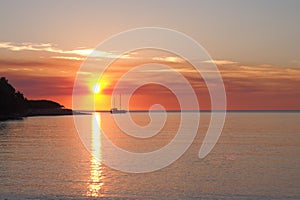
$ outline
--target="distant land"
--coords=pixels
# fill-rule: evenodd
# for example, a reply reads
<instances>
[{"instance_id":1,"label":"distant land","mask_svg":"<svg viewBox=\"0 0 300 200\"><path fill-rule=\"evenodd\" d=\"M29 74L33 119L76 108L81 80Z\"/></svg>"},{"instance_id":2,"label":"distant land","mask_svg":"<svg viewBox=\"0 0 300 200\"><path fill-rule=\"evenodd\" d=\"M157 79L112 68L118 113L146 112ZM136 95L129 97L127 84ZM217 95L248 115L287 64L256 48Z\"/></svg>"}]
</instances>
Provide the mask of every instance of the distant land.
<instances>
[{"instance_id":1,"label":"distant land","mask_svg":"<svg viewBox=\"0 0 300 200\"><path fill-rule=\"evenodd\" d=\"M71 109L67 109L62 105L56 102L49 100L29 100L20 92L15 89L8 81L5 77L1 77L0 80L0 121L20 119L24 117L37 116L41 116L64 115L69 115L76 114Z\"/></svg>"}]
</instances>

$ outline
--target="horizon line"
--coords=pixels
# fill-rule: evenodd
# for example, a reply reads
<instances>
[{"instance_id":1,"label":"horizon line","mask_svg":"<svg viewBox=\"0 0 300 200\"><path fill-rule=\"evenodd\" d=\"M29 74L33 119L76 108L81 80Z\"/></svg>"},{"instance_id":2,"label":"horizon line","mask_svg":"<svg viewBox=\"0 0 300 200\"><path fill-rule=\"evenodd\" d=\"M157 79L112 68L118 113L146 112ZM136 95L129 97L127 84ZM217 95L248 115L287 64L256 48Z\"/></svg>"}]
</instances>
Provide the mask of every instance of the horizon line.
<instances>
[{"instance_id":1,"label":"horizon line","mask_svg":"<svg viewBox=\"0 0 300 200\"><path fill-rule=\"evenodd\" d=\"M135 109L133 110L125 110L128 112L165 112L300 112L300 110L295 110L281 109L283 110L278 109L266 110L267 109L249 110L245 109L239 110L241 109L237 110L232 109L228 110L155 110L139 109ZM73 111L86 112L110 112L110 110L75 110Z\"/></svg>"}]
</instances>

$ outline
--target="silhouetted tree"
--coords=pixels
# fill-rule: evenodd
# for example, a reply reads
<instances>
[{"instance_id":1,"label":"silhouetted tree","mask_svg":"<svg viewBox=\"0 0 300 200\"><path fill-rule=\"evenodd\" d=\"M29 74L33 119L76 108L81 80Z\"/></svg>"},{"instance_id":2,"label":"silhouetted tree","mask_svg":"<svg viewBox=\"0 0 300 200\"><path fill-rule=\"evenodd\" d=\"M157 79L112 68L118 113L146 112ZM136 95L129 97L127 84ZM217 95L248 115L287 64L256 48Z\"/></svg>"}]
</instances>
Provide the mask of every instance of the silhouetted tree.
<instances>
[{"instance_id":1,"label":"silhouetted tree","mask_svg":"<svg viewBox=\"0 0 300 200\"><path fill-rule=\"evenodd\" d=\"M1 77L0 80L0 114L10 115L11 114L17 114L21 115L27 112L28 106L28 102L27 100L21 92L17 91L16 91L14 87L8 83L8 81L5 77Z\"/></svg>"}]
</instances>

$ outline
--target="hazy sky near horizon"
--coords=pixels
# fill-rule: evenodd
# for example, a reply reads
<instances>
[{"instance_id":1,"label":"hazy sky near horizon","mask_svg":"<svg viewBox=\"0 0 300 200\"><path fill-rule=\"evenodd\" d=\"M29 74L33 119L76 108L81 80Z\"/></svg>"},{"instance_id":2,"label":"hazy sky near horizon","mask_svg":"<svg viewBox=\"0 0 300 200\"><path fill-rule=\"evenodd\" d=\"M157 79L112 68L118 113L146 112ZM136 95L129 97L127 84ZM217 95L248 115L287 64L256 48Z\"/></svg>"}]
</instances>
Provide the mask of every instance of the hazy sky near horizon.
<instances>
[{"instance_id":1,"label":"hazy sky near horizon","mask_svg":"<svg viewBox=\"0 0 300 200\"><path fill-rule=\"evenodd\" d=\"M24 91L25 95L34 98L41 96L54 99L70 107L70 98L66 97L71 95L74 77L86 53L75 51L79 49L92 49L101 42L114 34L133 28L156 26L173 29L184 33L192 37L206 49L214 60L219 61L218 67L223 68L226 88L231 88L230 83L240 83L239 90L233 90L228 92L230 108L237 108L263 109L265 105L271 105L270 108L291 109L300 109L300 106L296 99L300 97L299 91L300 59L300 11L300 1L296 0L227 0L194 0L186 1L180 0L160 1L156 0L150 1L137 0L119 1L114 0L108 1L87 0L83 1L65 0L58 1L42 0L44 1L32 0L24 1L12 0L8 1L0 0L0 75L5 75L20 90ZM261 89L256 94L258 99L253 105L246 100L253 96L249 87ZM52 82L61 82L60 87ZM282 98L275 100L276 96Z\"/></svg>"}]
</instances>

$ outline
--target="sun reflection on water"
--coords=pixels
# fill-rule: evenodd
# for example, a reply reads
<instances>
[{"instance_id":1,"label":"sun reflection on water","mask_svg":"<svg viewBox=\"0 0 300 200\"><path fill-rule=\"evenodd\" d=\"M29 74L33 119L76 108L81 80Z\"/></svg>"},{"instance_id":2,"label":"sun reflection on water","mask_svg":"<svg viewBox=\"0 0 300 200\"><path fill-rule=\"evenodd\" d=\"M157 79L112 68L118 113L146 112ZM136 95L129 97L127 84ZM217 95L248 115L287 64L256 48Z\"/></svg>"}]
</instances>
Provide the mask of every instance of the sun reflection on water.
<instances>
[{"instance_id":1,"label":"sun reflection on water","mask_svg":"<svg viewBox=\"0 0 300 200\"><path fill-rule=\"evenodd\" d=\"M101 128L100 130L101 124L101 118L99 113L94 113L92 117L92 141L91 139L92 145L92 152L91 163L90 165L91 169L89 181L88 186L87 196L94 197L98 197L102 196L101 194L101 190L103 186L103 171L102 166L100 161L102 156L101 151Z\"/></svg>"}]
</instances>

